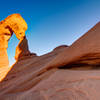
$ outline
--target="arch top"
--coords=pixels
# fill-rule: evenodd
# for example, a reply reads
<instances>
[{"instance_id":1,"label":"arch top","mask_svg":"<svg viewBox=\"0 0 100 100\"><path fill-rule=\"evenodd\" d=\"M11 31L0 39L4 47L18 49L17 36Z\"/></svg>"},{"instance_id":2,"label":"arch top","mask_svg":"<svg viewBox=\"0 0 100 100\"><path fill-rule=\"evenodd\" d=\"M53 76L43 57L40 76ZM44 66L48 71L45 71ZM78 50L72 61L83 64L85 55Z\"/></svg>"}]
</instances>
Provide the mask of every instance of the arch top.
<instances>
[{"instance_id":1,"label":"arch top","mask_svg":"<svg viewBox=\"0 0 100 100\"><path fill-rule=\"evenodd\" d=\"M0 22L0 26L1 28L5 28L5 30L8 29L12 35L11 31L12 32L14 32L16 36L19 40L22 40L25 36L25 31L27 30L27 26L28 27L26 22L20 14L17 13L15 14L10 15L2 21Z\"/></svg>"}]
</instances>

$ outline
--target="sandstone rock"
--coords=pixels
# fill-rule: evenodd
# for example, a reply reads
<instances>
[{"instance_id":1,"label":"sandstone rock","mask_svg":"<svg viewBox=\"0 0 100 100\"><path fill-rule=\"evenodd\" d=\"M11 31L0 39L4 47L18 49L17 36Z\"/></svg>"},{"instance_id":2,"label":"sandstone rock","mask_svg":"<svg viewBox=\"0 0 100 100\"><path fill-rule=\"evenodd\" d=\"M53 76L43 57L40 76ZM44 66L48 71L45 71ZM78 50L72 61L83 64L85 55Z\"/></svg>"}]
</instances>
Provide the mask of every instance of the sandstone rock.
<instances>
[{"instance_id":1,"label":"sandstone rock","mask_svg":"<svg viewBox=\"0 0 100 100\"><path fill-rule=\"evenodd\" d=\"M2 48L1 50L0 48L0 81L4 78L9 70L9 63L8 59L7 52L6 48Z\"/></svg>"},{"instance_id":2,"label":"sandstone rock","mask_svg":"<svg viewBox=\"0 0 100 100\"><path fill-rule=\"evenodd\" d=\"M44 67L47 63L61 52L61 50L60 52L58 48L57 50L51 52L47 54L40 56L35 56L37 57L32 56L27 59L20 60L19 62L19 60L14 64L16 65L13 65L6 78L1 82L0 87L0 91L1 95L5 95L5 93L9 92L7 91L12 91L13 89L17 92L26 90L30 88L31 90L31 87L36 85L37 84L41 81L47 78L53 73L59 69L53 68L55 69L45 69L45 67ZM26 83L30 80L32 81L30 82L29 83L24 85L22 83L25 81ZM23 85L20 85L18 89L17 85L20 84L21 84ZM25 98L25 97L26 96L22 97ZM16 89L14 88L17 87ZM62 49L64 49L63 47ZM5 97L6 99L6 96ZM8 96L7 97L8 99ZM12 97L13 99L13 96ZM15 99L15 96L14 97Z\"/></svg>"},{"instance_id":3,"label":"sandstone rock","mask_svg":"<svg viewBox=\"0 0 100 100\"><path fill-rule=\"evenodd\" d=\"M12 31L6 28L0 23L0 49L6 48L7 50L8 46L8 42L10 38L12 35Z\"/></svg>"},{"instance_id":4,"label":"sandstone rock","mask_svg":"<svg viewBox=\"0 0 100 100\"><path fill-rule=\"evenodd\" d=\"M61 52L57 53L56 54L57 50L54 54L54 52L51 52L45 55L39 57L39 56L27 59L22 60L15 63L15 64L9 72L7 76L0 84L0 99L3 100L25 100L23 99L30 100L70 100L70 99L75 100L99 100L100 98L100 93L99 95L100 89L99 85L100 83L100 71L98 70L90 71L92 70L86 71L79 71L63 70L54 68L48 69L45 68L45 65L56 56ZM39 70L42 69L42 72Z\"/></svg>"},{"instance_id":5,"label":"sandstone rock","mask_svg":"<svg viewBox=\"0 0 100 100\"><path fill-rule=\"evenodd\" d=\"M66 47L66 49L70 46L64 45L62 45L57 47L52 51L59 51L57 50L61 51L65 49Z\"/></svg>"},{"instance_id":6,"label":"sandstone rock","mask_svg":"<svg viewBox=\"0 0 100 100\"><path fill-rule=\"evenodd\" d=\"M2 23L0 23L0 81L3 79L9 70L9 64L8 57L7 53L8 41L10 38L12 34L12 32L10 30L3 27Z\"/></svg>"},{"instance_id":7,"label":"sandstone rock","mask_svg":"<svg viewBox=\"0 0 100 100\"><path fill-rule=\"evenodd\" d=\"M25 59L27 57L32 55L36 56L35 52L34 54L30 53L28 46L28 42L25 36L23 40L20 40L20 41L17 47L16 46L15 59L18 60Z\"/></svg>"},{"instance_id":8,"label":"sandstone rock","mask_svg":"<svg viewBox=\"0 0 100 100\"><path fill-rule=\"evenodd\" d=\"M76 41L70 46L57 56L44 67L62 67L64 66L69 67L66 65L77 63L75 62L80 62L80 59L82 64L82 58L83 60L86 59L85 62L87 62L87 64L90 64L95 66L96 63L97 65L98 65L100 61L100 38L99 40L100 36L100 22L98 23L90 30L84 35ZM95 61L98 59L98 61L96 62ZM92 59L91 57L92 55Z\"/></svg>"},{"instance_id":9,"label":"sandstone rock","mask_svg":"<svg viewBox=\"0 0 100 100\"><path fill-rule=\"evenodd\" d=\"M32 93L34 91L40 92L42 97L44 97L44 100L99 100L100 98L100 85L99 87L100 81L100 70L90 71L91 70L87 71L79 71L63 70L59 70L54 73L48 78L42 81L33 88L31 89L29 93ZM39 95L35 95L34 97L41 96Z\"/></svg>"},{"instance_id":10,"label":"sandstone rock","mask_svg":"<svg viewBox=\"0 0 100 100\"><path fill-rule=\"evenodd\" d=\"M100 38L99 40L100 34L100 23L99 23L89 31L83 36L70 46L68 47L64 46L60 46L56 48L51 52L47 54L40 56L36 56L34 57L32 56L27 59L19 60L11 67L7 75L4 80L0 83L0 100L51 100L100 100L100 85L99 87L100 81L100 70L95 69L95 70L82 71L78 70L59 69L58 67L62 67L64 66L67 68L72 67L77 67L84 65L84 67L89 66L89 65L95 67L95 66L99 66L100 60ZM28 51L27 39L25 38L20 41L20 42L17 48L16 52L17 59L21 59L21 57L25 58L24 54L30 54L29 49Z\"/></svg>"},{"instance_id":11,"label":"sandstone rock","mask_svg":"<svg viewBox=\"0 0 100 100\"><path fill-rule=\"evenodd\" d=\"M27 30L27 25L23 18L22 19L21 15L17 14L13 14L9 16L4 20L0 22L0 81L3 79L9 70L9 63L7 54L8 42L10 38L13 34L13 32L14 32L19 40L20 40L24 39L25 35L25 31Z\"/></svg>"},{"instance_id":12,"label":"sandstone rock","mask_svg":"<svg viewBox=\"0 0 100 100\"><path fill-rule=\"evenodd\" d=\"M34 57L27 59L21 60L15 63L15 65L13 65L7 76L0 84L0 99L2 98L6 100L8 97L9 99L8 95L11 95L7 92L11 92L16 93L17 92L19 94L18 92L24 91L24 90L28 92L27 90L31 89L33 87L41 81L47 78L58 69L47 69L43 68L44 65L52 59L55 55L54 56L51 52L49 55L46 55ZM18 97L18 95L15 94L13 95L12 95L10 99L12 98L12 99L16 98L16 99L23 98L25 98L25 95L23 94L23 97L22 96L21 94L19 97L19 98ZM33 99L32 97L33 97L34 96L30 95L33 96L31 97L30 97L31 99L30 100ZM26 93L27 97L29 94ZM7 95L4 94L8 93L7 94ZM25 83L27 84L22 84ZM42 72L41 70L42 68ZM30 83L29 81L30 79ZM14 96L16 95L16 97ZM28 100L29 100L29 99L28 97ZM41 100L40 98L39 100ZM34 98L35 99L35 96Z\"/></svg>"},{"instance_id":13,"label":"sandstone rock","mask_svg":"<svg viewBox=\"0 0 100 100\"><path fill-rule=\"evenodd\" d=\"M4 20L4 25L8 28L10 28L15 34L18 39L21 40L23 39L25 35L25 31L27 30L27 24L20 14L13 14L9 16Z\"/></svg>"}]
</instances>

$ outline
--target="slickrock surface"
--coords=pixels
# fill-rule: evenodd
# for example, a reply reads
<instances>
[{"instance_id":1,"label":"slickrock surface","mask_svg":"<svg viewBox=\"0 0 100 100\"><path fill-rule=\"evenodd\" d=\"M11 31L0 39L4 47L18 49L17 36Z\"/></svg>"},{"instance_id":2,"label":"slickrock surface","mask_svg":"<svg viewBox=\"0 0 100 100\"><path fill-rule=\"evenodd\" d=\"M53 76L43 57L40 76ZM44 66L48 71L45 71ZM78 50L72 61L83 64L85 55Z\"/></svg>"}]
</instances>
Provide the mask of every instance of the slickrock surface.
<instances>
[{"instance_id":1,"label":"slickrock surface","mask_svg":"<svg viewBox=\"0 0 100 100\"><path fill-rule=\"evenodd\" d=\"M44 66L52 59L60 53L62 52L58 50L59 51L49 53L45 55L38 57L39 56L33 57L31 57L28 59L21 60L15 63L15 65L13 65L7 76L0 84L0 100L100 100L100 85L99 87L100 81L100 70L88 70L81 71L64 69L60 69L56 68L46 69Z\"/></svg>"},{"instance_id":2,"label":"slickrock surface","mask_svg":"<svg viewBox=\"0 0 100 100\"><path fill-rule=\"evenodd\" d=\"M53 49L55 50L52 51L56 52L54 51L61 51L65 49L67 49L68 46L66 45L63 45L59 46Z\"/></svg>"},{"instance_id":3,"label":"slickrock surface","mask_svg":"<svg viewBox=\"0 0 100 100\"><path fill-rule=\"evenodd\" d=\"M22 60L17 61L12 67L5 79L0 83L0 99L9 100L13 99L16 100L22 100L26 98L28 99L26 100L34 100L36 99L35 98L39 98L41 99L37 99L35 100L41 100L43 99L36 94L39 94L41 93L37 92L34 94L31 94L30 93L23 96L22 95L24 91L27 91L28 92L31 88L36 86L40 81L47 79L51 75L58 70L57 68L51 69L45 69L44 67L47 63L61 52L59 49L54 52L55 51L53 51L49 53L42 56L30 56L29 58ZM31 95L29 98L27 97L29 95L29 94ZM64 49L69 47L65 47L62 49ZM18 92L18 96L17 94ZM12 94L13 93L15 94Z\"/></svg>"},{"instance_id":4,"label":"slickrock surface","mask_svg":"<svg viewBox=\"0 0 100 100\"><path fill-rule=\"evenodd\" d=\"M89 31L70 46L63 45L55 48L52 52L49 53L41 56L36 56L36 54L31 54L29 53L27 40L24 35L24 37L20 42L16 49L16 53L15 57L16 59L16 63L10 68L8 73L6 77L0 82L0 100L100 100L100 69L99 71L100 65L100 22ZM0 69L0 73L2 73L4 69ZM0 57L3 58L3 56Z\"/></svg>"},{"instance_id":5,"label":"slickrock surface","mask_svg":"<svg viewBox=\"0 0 100 100\"><path fill-rule=\"evenodd\" d=\"M40 94L36 96L43 97L45 98L42 100L100 100L100 71L79 71L63 70L59 70L57 71L51 75L48 79L46 79L43 81L42 81L33 88L31 88L29 92L27 92L32 94L33 91L37 92L37 90ZM40 99L36 99L34 100L38 100ZM34 97L36 97L35 95Z\"/></svg>"},{"instance_id":6,"label":"slickrock surface","mask_svg":"<svg viewBox=\"0 0 100 100\"><path fill-rule=\"evenodd\" d=\"M54 59L48 63L46 67L59 67L64 66L68 67L65 65L72 64L78 62L78 60L81 60L81 64L82 62L82 58L83 60L86 59L85 63L91 65L96 65L100 64L100 22L98 23L90 30L80 38L76 41L69 47L67 48L69 49L66 49L61 53L57 56L54 58L56 59ZM96 60L98 61L95 61ZM83 62L84 64L84 61Z\"/></svg>"}]
</instances>

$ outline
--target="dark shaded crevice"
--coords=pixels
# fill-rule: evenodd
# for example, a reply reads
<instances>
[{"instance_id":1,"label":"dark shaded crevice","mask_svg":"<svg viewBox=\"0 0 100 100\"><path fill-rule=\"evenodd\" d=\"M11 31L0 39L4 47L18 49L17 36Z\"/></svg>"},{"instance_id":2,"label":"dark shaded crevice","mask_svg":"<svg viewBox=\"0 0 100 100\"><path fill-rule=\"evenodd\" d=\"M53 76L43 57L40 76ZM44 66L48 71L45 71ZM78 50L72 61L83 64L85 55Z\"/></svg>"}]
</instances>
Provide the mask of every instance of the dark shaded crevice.
<instances>
[{"instance_id":1,"label":"dark shaded crevice","mask_svg":"<svg viewBox=\"0 0 100 100\"><path fill-rule=\"evenodd\" d=\"M70 64L63 66L59 67L59 69L77 69L75 70L80 69L81 70L82 69L86 70L90 69L88 70L92 69L90 70L96 69L100 69L100 64Z\"/></svg>"},{"instance_id":2,"label":"dark shaded crevice","mask_svg":"<svg viewBox=\"0 0 100 100\"><path fill-rule=\"evenodd\" d=\"M100 53L95 53L93 54L87 54L79 58L79 60L73 62L63 66L60 66L59 69L75 69L75 70L79 69L82 70L80 69L84 70L82 69L86 70L90 69L88 70L92 69L90 70L96 69L100 69Z\"/></svg>"}]
</instances>

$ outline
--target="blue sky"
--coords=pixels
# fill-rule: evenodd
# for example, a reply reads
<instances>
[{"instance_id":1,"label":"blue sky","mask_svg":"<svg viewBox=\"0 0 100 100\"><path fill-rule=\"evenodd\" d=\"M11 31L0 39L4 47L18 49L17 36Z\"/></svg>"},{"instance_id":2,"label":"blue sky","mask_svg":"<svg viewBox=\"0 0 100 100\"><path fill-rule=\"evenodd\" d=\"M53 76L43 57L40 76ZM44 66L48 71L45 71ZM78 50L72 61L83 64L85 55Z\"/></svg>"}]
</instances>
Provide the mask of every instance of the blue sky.
<instances>
[{"instance_id":1,"label":"blue sky","mask_svg":"<svg viewBox=\"0 0 100 100\"><path fill-rule=\"evenodd\" d=\"M70 45L77 39L81 36L86 32L99 21L100 21L100 0L5 0L7 1L4 0L0 1L1 5L0 6L0 20L2 20L8 16L9 15L15 13L20 13L26 21L28 25L28 30L26 31L26 35L28 40L29 46L30 51L33 52L38 53L36 54L41 55L51 51L56 47L63 44ZM8 54L10 62L10 65L14 63L14 61L15 49L19 41L17 39L15 35L13 35L9 41Z\"/></svg>"}]
</instances>

